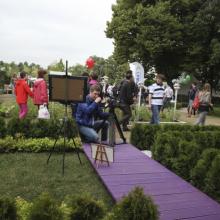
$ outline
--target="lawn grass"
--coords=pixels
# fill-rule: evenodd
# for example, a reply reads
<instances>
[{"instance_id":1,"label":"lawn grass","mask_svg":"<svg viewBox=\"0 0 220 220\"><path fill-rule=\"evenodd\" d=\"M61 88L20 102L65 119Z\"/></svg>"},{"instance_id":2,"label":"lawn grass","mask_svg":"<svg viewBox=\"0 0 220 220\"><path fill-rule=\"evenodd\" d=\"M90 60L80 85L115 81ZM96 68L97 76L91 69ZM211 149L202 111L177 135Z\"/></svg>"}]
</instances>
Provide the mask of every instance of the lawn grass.
<instances>
[{"instance_id":1,"label":"lawn grass","mask_svg":"<svg viewBox=\"0 0 220 220\"><path fill-rule=\"evenodd\" d=\"M211 116L220 117L220 106L215 106L213 107L214 111L210 111L209 115Z\"/></svg>"},{"instance_id":2,"label":"lawn grass","mask_svg":"<svg viewBox=\"0 0 220 220\"><path fill-rule=\"evenodd\" d=\"M0 195L3 196L15 197L19 196L29 201L31 201L41 193L43 192L47 192L60 202L64 200L68 196L80 195L84 193L88 193L94 198L103 200L109 210L113 205L113 201L98 178L98 177L83 153L79 153L84 165L81 165L76 154L71 153L67 153L65 159L65 173L62 177L62 154L52 154L49 165L45 164L49 154L43 153L11 153L9 154L0 154Z\"/></svg>"}]
</instances>

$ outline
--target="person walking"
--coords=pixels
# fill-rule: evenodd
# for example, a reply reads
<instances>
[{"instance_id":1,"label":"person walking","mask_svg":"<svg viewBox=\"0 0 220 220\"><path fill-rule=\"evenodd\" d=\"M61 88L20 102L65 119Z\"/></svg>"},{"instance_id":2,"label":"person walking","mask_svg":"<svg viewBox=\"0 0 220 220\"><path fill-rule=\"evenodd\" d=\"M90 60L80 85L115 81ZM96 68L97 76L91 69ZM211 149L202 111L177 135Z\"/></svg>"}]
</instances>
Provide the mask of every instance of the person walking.
<instances>
[{"instance_id":1,"label":"person walking","mask_svg":"<svg viewBox=\"0 0 220 220\"><path fill-rule=\"evenodd\" d=\"M26 72L22 71L20 74L20 78L16 81L15 89L16 101L19 106L19 118L22 119L26 117L28 110L27 101L29 96L33 98L33 94L31 90L26 81Z\"/></svg>"},{"instance_id":2,"label":"person walking","mask_svg":"<svg viewBox=\"0 0 220 220\"><path fill-rule=\"evenodd\" d=\"M189 100L187 109L188 115L188 117L191 117L193 108L193 102L195 98L196 94L198 90L197 89L195 81L194 84L193 82L188 93L188 96Z\"/></svg>"},{"instance_id":3,"label":"person walking","mask_svg":"<svg viewBox=\"0 0 220 220\"><path fill-rule=\"evenodd\" d=\"M201 92L200 91L198 95L199 101L199 106L198 110L199 114L198 118L195 124L198 125L205 125L206 115L208 114L210 106L211 107L213 107L213 104L211 102L211 87L209 83L205 83L203 88Z\"/></svg>"},{"instance_id":4,"label":"person walking","mask_svg":"<svg viewBox=\"0 0 220 220\"><path fill-rule=\"evenodd\" d=\"M149 123L154 124L159 124L160 122L160 116L159 118L160 111L163 105L164 94L165 90L163 85L164 75L160 74L157 74L156 77L156 83L152 84L149 88L149 96L148 100L149 104L149 108L152 112L151 122Z\"/></svg>"},{"instance_id":5,"label":"person walking","mask_svg":"<svg viewBox=\"0 0 220 220\"><path fill-rule=\"evenodd\" d=\"M45 104L48 106L48 98L47 85L45 80L44 77L47 73L47 71L43 69L40 69L38 72L38 77L36 81L34 83L33 88L33 92L34 96L33 100L34 106L35 104L38 108L39 110L39 106Z\"/></svg>"},{"instance_id":6,"label":"person walking","mask_svg":"<svg viewBox=\"0 0 220 220\"><path fill-rule=\"evenodd\" d=\"M161 111L162 113L164 109L167 108L168 108L168 111L170 111L171 105L171 101L173 97L174 93L173 94L173 89L166 83L165 87L164 87L165 89L164 94L163 105L161 109Z\"/></svg>"},{"instance_id":7,"label":"person walking","mask_svg":"<svg viewBox=\"0 0 220 220\"><path fill-rule=\"evenodd\" d=\"M121 110L123 114L123 115L120 121L118 122L122 125L123 131L129 131L128 125L129 123L129 119L131 118L132 114L131 107L130 107L134 102L136 98L136 94L135 85L131 69L126 72L126 78L122 81L119 96L119 107Z\"/></svg>"}]
</instances>

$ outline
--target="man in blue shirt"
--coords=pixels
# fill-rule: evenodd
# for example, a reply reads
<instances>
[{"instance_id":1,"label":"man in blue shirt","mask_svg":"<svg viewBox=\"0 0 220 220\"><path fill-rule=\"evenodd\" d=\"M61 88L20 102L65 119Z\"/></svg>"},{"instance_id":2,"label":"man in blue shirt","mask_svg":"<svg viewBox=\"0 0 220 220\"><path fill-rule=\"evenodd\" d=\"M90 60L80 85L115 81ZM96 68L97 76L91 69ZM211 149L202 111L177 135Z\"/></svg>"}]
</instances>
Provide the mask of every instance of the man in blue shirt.
<instances>
[{"instance_id":1,"label":"man in blue shirt","mask_svg":"<svg viewBox=\"0 0 220 220\"><path fill-rule=\"evenodd\" d=\"M86 101L87 102L78 104L76 114L76 121L78 125L80 134L85 138L84 142L100 142L99 137L97 132L101 129L102 129L102 141L105 141L107 138L108 121L106 121L109 115L109 113L105 112L103 112L101 106L100 107L101 100L100 95L99 97L101 91L100 87L97 85L92 85L90 88L90 92L88 96L86 97ZM101 118L103 120L96 120L97 118Z\"/></svg>"}]
</instances>

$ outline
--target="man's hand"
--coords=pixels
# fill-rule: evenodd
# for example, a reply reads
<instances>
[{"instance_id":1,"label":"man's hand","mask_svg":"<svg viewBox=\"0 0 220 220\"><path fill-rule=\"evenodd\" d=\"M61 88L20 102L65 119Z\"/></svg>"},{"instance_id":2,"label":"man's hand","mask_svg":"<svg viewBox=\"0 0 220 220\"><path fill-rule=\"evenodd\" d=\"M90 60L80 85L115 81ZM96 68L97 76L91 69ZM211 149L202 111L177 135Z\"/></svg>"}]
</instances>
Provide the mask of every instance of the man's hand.
<instances>
[{"instance_id":1,"label":"man's hand","mask_svg":"<svg viewBox=\"0 0 220 220\"><path fill-rule=\"evenodd\" d=\"M95 100L96 103L99 103L101 101L101 97L97 97Z\"/></svg>"}]
</instances>

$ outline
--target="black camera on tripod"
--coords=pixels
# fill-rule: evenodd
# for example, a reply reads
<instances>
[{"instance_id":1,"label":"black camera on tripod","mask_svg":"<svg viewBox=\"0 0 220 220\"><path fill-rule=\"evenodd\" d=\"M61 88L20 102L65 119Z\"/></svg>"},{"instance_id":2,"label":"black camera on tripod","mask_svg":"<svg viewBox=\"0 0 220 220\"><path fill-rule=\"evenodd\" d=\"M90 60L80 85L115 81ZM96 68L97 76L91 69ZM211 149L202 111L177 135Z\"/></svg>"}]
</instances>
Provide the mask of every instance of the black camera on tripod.
<instances>
[{"instance_id":1,"label":"black camera on tripod","mask_svg":"<svg viewBox=\"0 0 220 220\"><path fill-rule=\"evenodd\" d=\"M112 96L111 97L108 93L107 95L106 93L104 102L102 102L102 107L106 108L110 108L109 109L110 114L113 110L114 112L114 109L120 105L119 100L118 100Z\"/></svg>"}]
</instances>

